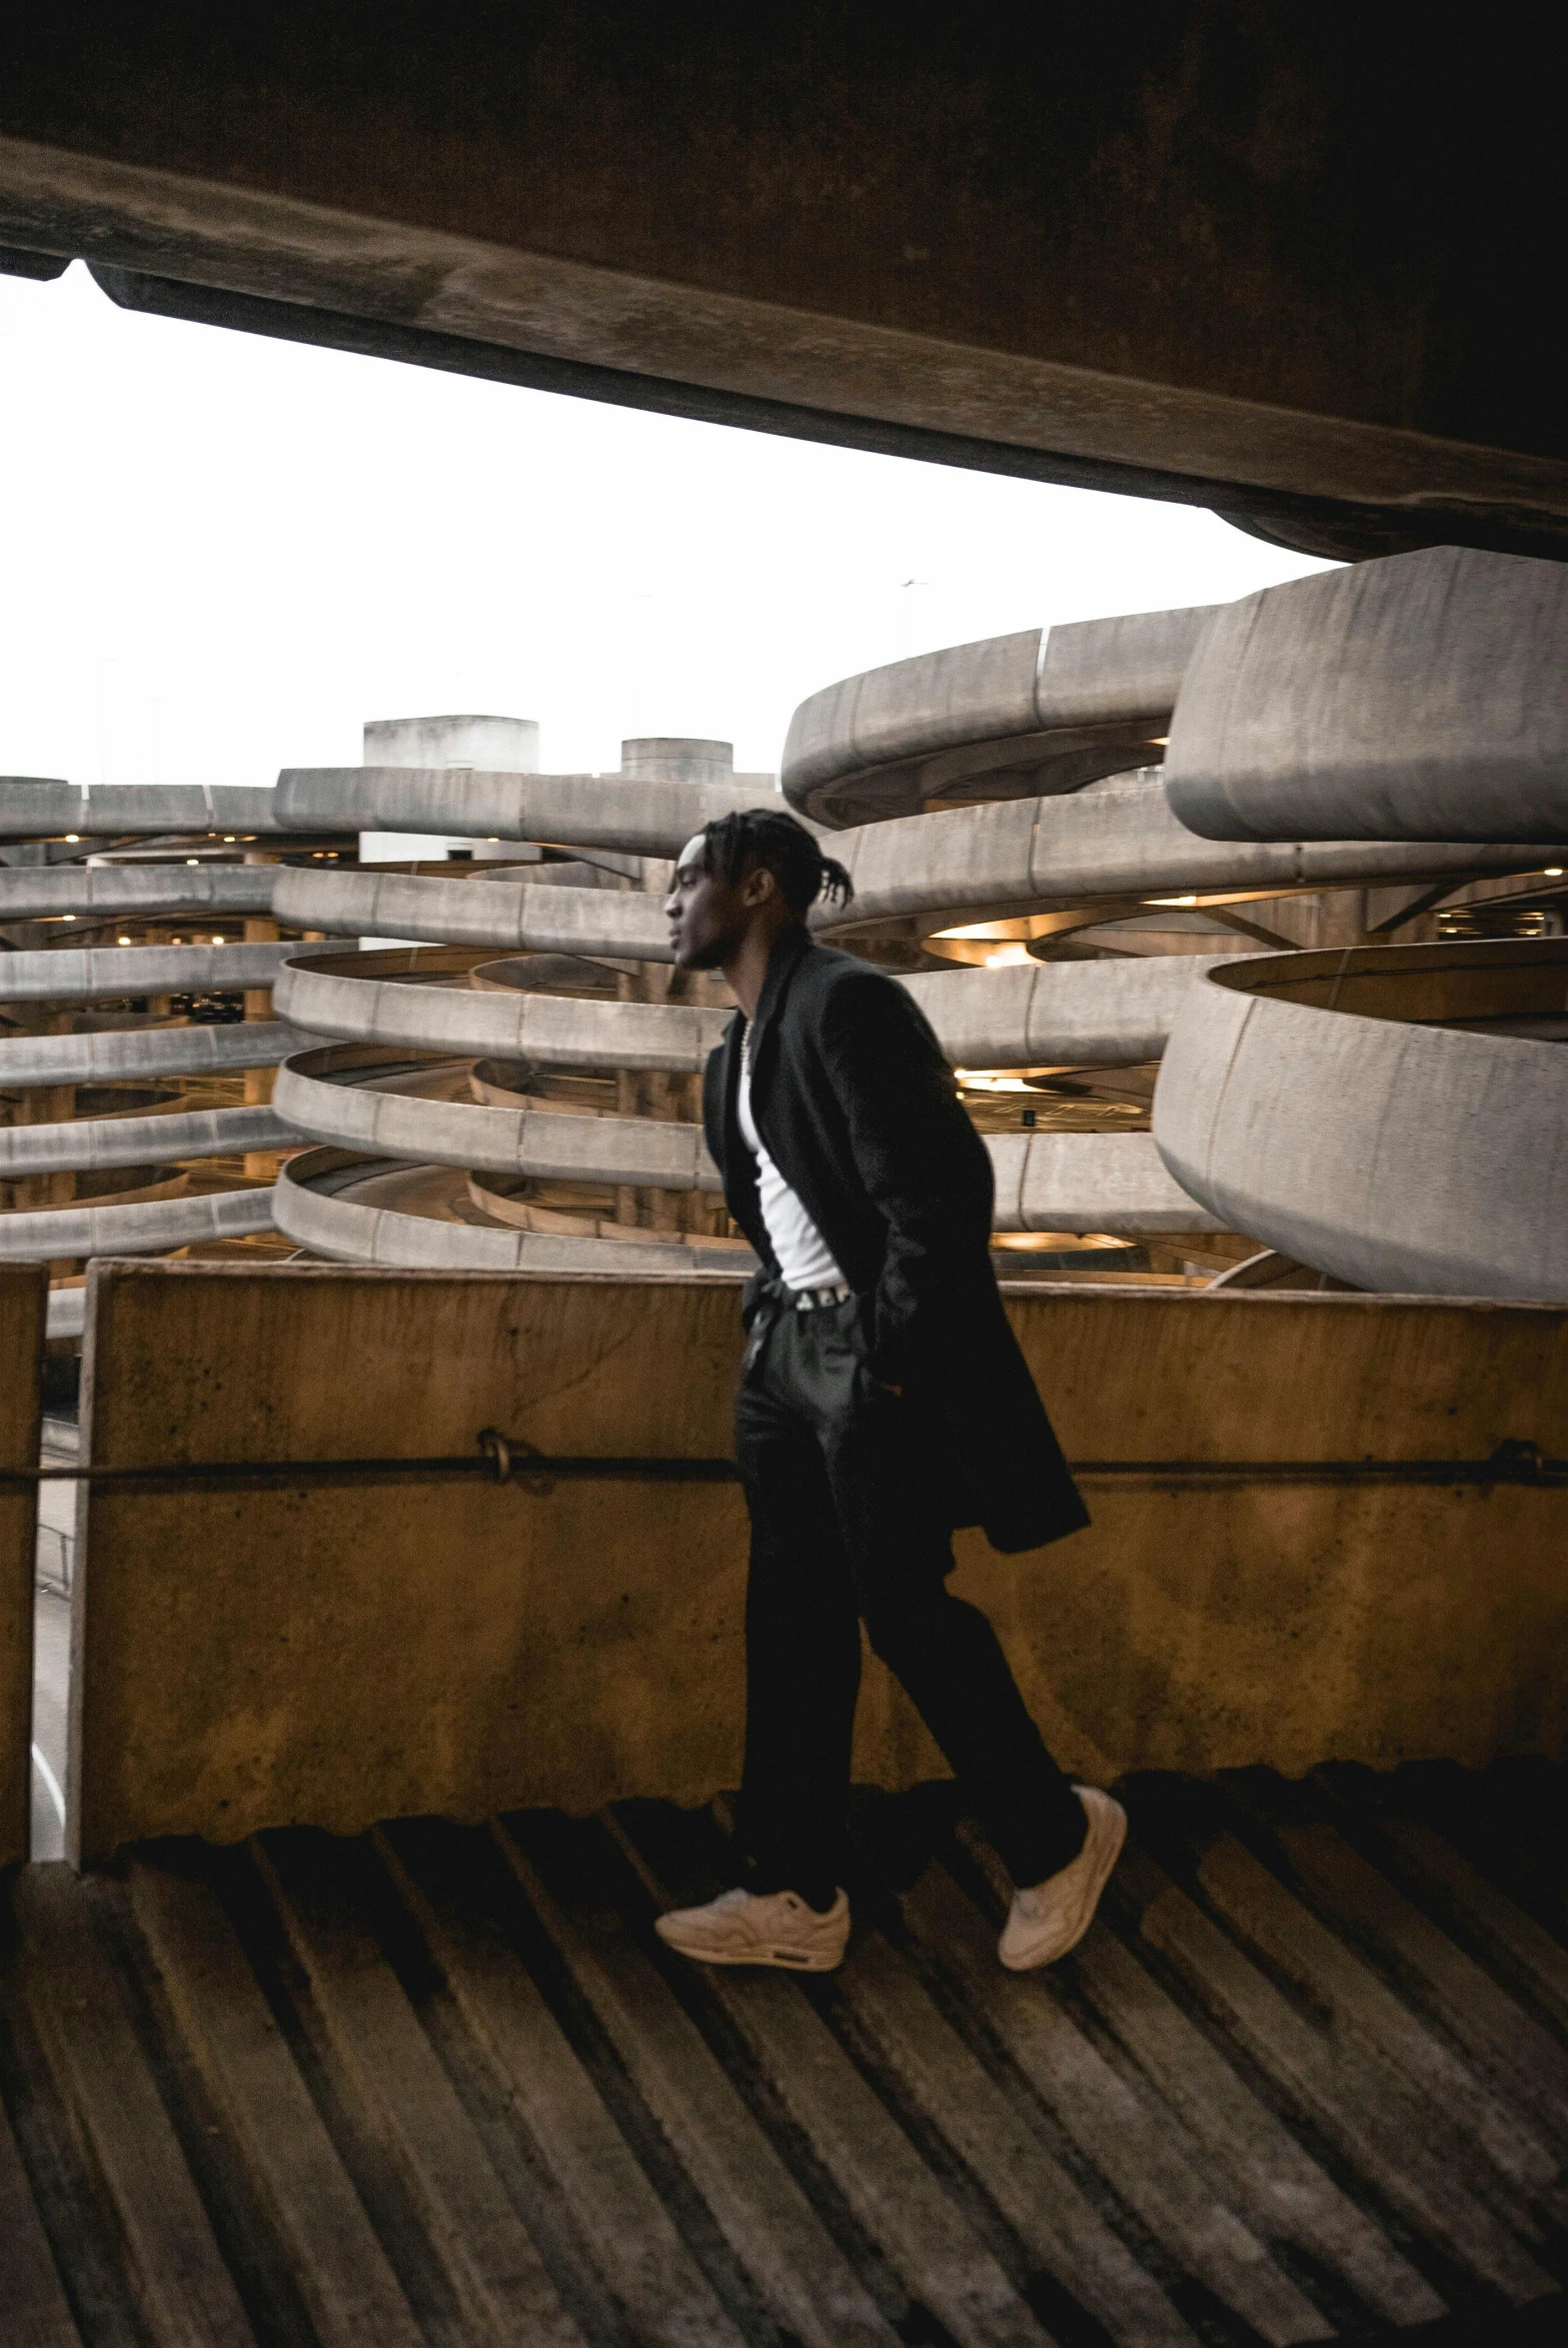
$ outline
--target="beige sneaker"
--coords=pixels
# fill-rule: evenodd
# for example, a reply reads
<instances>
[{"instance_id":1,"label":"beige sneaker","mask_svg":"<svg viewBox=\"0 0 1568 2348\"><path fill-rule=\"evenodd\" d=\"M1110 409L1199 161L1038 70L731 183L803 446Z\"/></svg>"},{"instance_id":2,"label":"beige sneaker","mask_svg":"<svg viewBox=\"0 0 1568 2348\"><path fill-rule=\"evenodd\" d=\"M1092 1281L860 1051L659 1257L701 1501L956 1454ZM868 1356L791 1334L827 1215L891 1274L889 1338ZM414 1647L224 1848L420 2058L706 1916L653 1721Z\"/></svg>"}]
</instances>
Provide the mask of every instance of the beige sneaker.
<instances>
[{"instance_id":1,"label":"beige sneaker","mask_svg":"<svg viewBox=\"0 0 1568 2348\"><path fill-rule=\"evenodd\" d=\"M832 1908L821 1914L791 1891L757 1895L740 1888L727 1891L705 1905L672 1911L656 1919L656 1929L667 1944L694 1960L723 1965L754 1964L816 1972L832 1971L841 1962L849 1933L849 1905L846 1893L839 1887Z\"/></svg>"},{"instance_id":2,"label":"beige sneaker","mask_svg":"<svg viewBox=\"0 0 1568 2348\"><path fill-rule=\"evenodd\" d=\"M999 1961L1010 1970L1029 1970L1063 1957L1084 1935L1122 1847L1127 1827L1126 1813L1114 1799L1095 1787L1075 1786L1088 1818L1087 1834L1081 1852L1067 1865L1038 1885L1016 1890L998 1945Z\"/></svg>"}]
</instances>

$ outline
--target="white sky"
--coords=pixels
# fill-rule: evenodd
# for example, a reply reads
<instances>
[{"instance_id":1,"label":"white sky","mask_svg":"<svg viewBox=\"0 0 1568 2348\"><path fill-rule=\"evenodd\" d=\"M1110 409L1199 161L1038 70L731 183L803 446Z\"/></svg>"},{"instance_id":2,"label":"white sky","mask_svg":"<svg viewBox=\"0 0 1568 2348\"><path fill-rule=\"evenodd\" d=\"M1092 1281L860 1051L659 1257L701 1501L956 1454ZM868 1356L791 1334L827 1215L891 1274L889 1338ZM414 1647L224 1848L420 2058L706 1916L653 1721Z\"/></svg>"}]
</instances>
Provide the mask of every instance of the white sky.
<instances>
[{"instance_id":1,"label":"white sky","mask_svg":"<svg viewBox=\"0 0 1568 2348\"><path fill-rule=\"evenodd\" d=\"M684 734L732 739L741 770L774 770L794 704L839 677L934 647L1066 620L1222 600L1329 566L1257 542L1196 509L1033 484L673 419L116 310L79 265L47 285L0 276L0 444L6 456L0 571L0 773L62 776L79 783L271 783L280 766L358 764L365 718L467 712L537 718L547 772L616 768L623 735Z\"/></svg>"}]
</instances>

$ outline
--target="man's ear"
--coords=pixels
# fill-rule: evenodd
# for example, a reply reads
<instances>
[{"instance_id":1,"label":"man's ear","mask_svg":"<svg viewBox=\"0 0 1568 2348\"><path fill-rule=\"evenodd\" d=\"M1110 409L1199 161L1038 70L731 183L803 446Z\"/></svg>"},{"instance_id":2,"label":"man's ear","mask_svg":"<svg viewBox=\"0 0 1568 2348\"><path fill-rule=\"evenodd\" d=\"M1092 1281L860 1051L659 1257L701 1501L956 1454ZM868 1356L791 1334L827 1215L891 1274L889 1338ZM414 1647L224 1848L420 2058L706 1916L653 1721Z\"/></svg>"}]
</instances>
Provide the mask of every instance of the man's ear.
<instances>
[{"instance_id":1,"label":"man's ear","mask_svg":"<svg viewBox=\"0 0 1568 2348\"><path fill-rule=\"evenodd\" d=\"M770 868L760 864L753 867L746 875L742 885L743 903L749 908L761 907L770 903L778 894L778 878Z\"/></svg>"}]
</instances>

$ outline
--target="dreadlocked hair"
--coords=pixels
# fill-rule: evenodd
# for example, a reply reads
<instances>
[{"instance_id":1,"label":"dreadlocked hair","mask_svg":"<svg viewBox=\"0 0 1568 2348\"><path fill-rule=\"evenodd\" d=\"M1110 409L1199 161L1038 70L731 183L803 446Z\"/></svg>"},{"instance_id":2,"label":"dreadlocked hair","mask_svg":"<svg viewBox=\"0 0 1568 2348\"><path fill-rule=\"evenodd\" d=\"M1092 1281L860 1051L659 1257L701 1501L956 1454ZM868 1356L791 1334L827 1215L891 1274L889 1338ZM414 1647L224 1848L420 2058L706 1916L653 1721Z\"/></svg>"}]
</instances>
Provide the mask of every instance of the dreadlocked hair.
<instances>
[{"instance_id":1,"label":"dreadlocked hair","mask_svg":"<svg viewBox=\"0 0 1568 2348\"><path fill-rule=\"evenodd\" d=\"M715 819L703 827L705 868L733 886L755 865L774 873L782 896L791 911L802 916L819 898L845 906L853 897L853 883L843 864L822 854L815 836L793 817L780 809L756 808Z\"/></svg>"}]
</instances>

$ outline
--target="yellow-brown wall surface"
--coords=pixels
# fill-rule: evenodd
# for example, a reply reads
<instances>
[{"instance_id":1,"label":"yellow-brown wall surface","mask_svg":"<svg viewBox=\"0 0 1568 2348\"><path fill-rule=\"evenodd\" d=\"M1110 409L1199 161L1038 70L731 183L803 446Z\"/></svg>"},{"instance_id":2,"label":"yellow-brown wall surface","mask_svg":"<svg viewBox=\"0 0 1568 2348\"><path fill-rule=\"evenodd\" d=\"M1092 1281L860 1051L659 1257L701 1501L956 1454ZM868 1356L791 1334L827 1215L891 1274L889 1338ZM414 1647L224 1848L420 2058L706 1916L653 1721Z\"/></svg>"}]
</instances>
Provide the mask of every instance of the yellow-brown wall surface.
<instances>
[{"instance_id":1,"label":"yellow-brown wall surface","mask_svg":"<svg viewBox=\"0 0 1568 2348\"><path fill-rule=\"evenodd\" d=\"M33 1670L33 1599L36 1535L36 1487L0 1489L0 1866L27 1857L29 1843L31 1718ZM38 1463L41 1359L47 1303L47 1269L43 1264L0 1265L0 1470L30 1472Z\"/></svg>"},{"instance_id":2,"label":"yellow-brown wall surface","mask_svg":"<svg viewBox=\"0 0 1568 2348\"><path fill-rule=\"evenodd\" d=\"M626 1793L698 1800L739 1773L745 1512L737 1487L562 1481L549 1493L471 1482L95 1494L87 1504L78 1564L70 1848L87 1859L153 1833L236 1838L268 1824L307 1820L343 1833L400 1812L472 1817L535 1802L584 1811ZM1375 1763L1562 1749L1564 1709L1563 1493L1508 1484L1166 1478L1091 1475L1092 1528L1049 1549L1006 1559L962 1535L955 1587L988 1607L1058 1758L1078 1774L1267 1763L1291 1774L1333 1757ZM727 1455L740 1334L733 1283L503 1277L348 1269L101 1263L91 1273L83 1455L101 1463L466 1454L495 1425L549 1453ZM1484 1458L1510 1436L1568 1451L1568 1310L1391 1298L1036 1289L1008 1306L1069 1455L1078 1460L1237 1462ZM855 1764L862 1777L899 1785L941 1765L901 1696L873 1669L863 1692Z\"/></svg>"}]
</instances>

